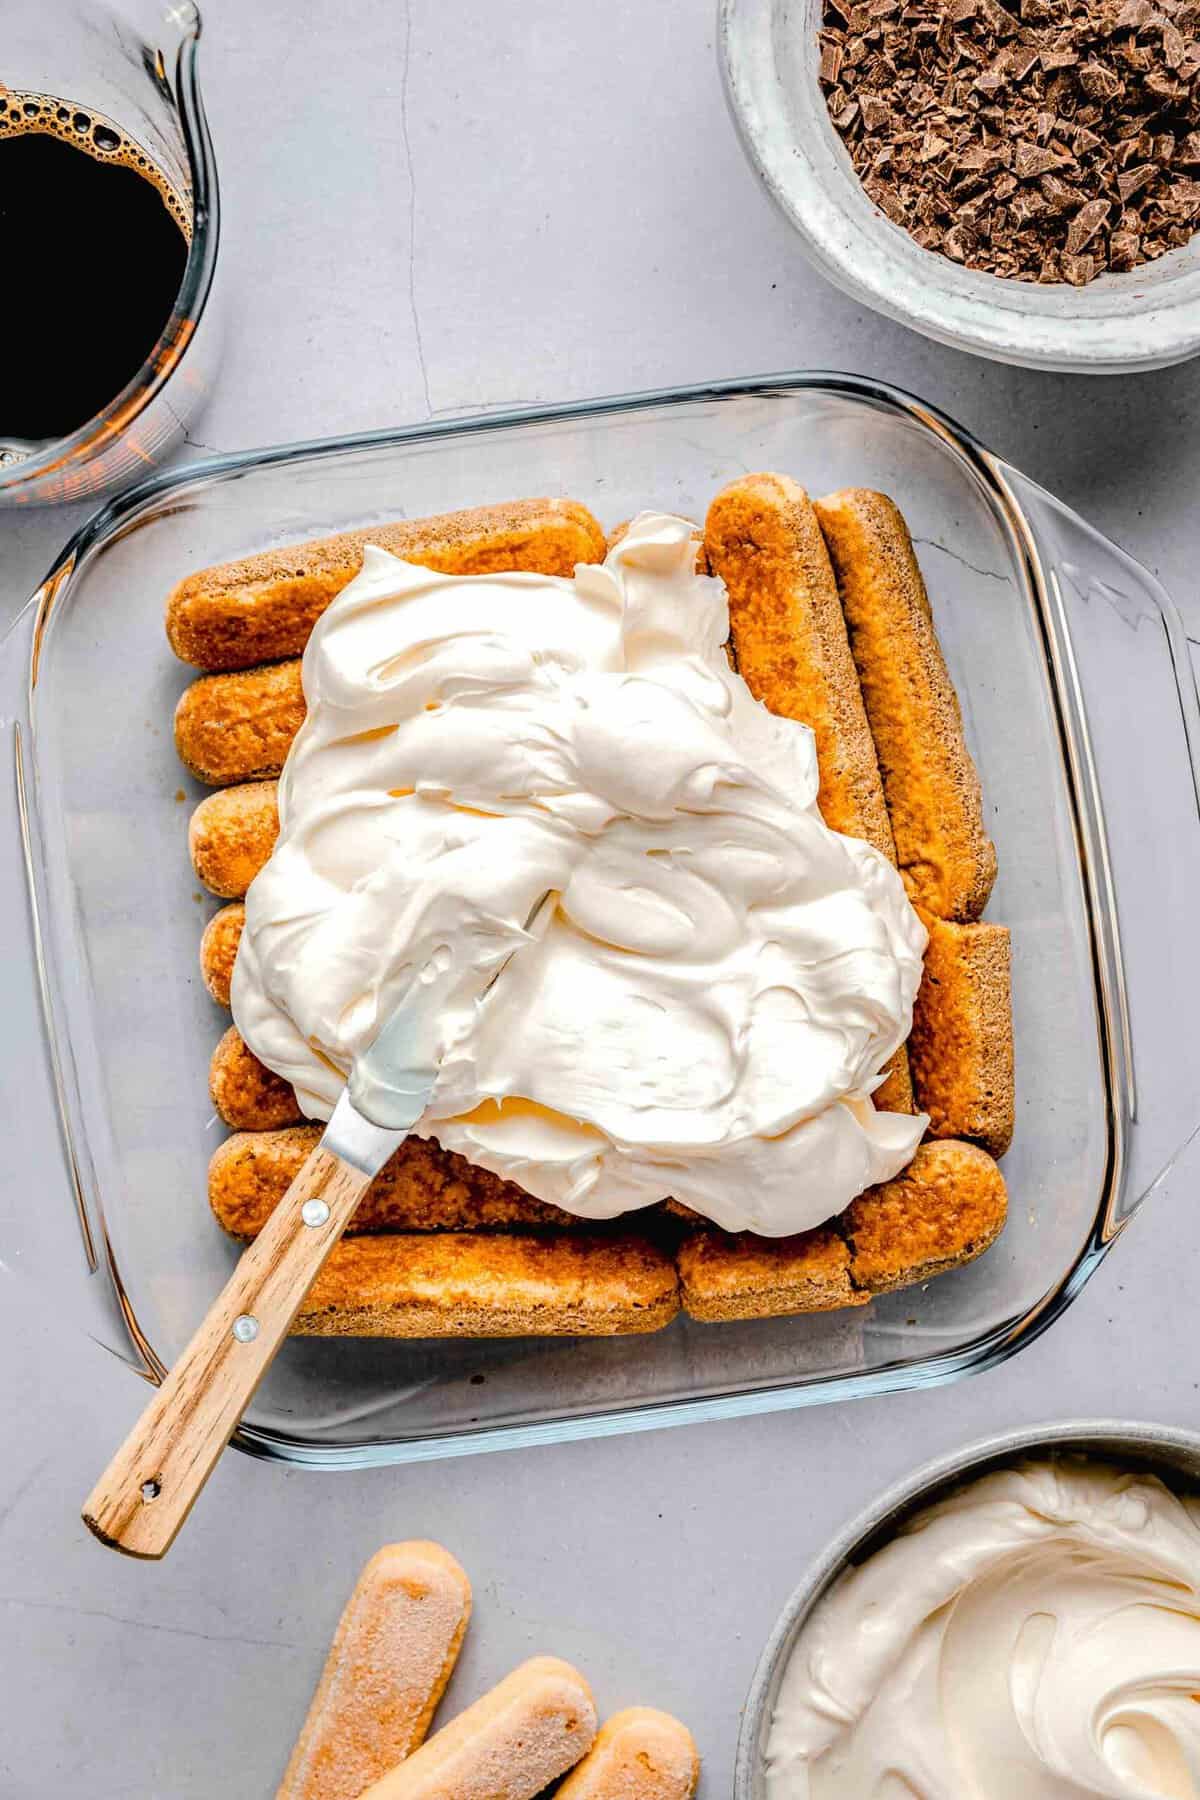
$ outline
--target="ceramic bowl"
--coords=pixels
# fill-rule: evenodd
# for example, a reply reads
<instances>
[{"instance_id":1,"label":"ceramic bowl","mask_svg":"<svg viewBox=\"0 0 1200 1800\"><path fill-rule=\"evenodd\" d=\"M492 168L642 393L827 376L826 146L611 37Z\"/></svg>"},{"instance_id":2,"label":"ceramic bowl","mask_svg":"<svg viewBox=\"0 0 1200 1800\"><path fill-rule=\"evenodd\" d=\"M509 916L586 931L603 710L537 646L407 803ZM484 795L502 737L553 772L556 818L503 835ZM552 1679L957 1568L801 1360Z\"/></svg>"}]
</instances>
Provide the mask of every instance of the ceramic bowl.
<instances>
[{"instance_id":1,"label":"ceramic bowl","mask_svg":"<svg viewBox=\"0 0 1200 1800\"><path fill-rule=\"evenodd\" d=\"M1184 360L1200 352L1200 233L1191 243L1133 271L1100 276L1085 288L1024 283L965 268L919 246L874 206L854 171L848 154L830 121L817 77L822 0L720 0L718 38L727 95L748 156L775 201L797 230L803 248L818 270L851 297L942 343L1009 363L1065 371L1115 373L1157 368Z\"/></svg>"},{"instance_id":2,"label":"ceramic bowl","mask_svg":"<svg viewBox=\"0 0 1200 1800\"><path fill-rule=\"evenodd\" d=\"M1137 1422L1104 1420L1063 1422L999 1434L932 1461L887 1490L852 1521L814 1561L784 1607L759 1662L743 1714L735 1772L734 1800L767 1800L765 1749L779 1688L797 1638L816 1605L847 1566L863 1562L889 1539L906 1519L964 1483L1017 1460L1079 1454L1156 1474L1173 1486L1200 1487L1200 1434L1177 1428Z\"/></svg>"}]
</instances>

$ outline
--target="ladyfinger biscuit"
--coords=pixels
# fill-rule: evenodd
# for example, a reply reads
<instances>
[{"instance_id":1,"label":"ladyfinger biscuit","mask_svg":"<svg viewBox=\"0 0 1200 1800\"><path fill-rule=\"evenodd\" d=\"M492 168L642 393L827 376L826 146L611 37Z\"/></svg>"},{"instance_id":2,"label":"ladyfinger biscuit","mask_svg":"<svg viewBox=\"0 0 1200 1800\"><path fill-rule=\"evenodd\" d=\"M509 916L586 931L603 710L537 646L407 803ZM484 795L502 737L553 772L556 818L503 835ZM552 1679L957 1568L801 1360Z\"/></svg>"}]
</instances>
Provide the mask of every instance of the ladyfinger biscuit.
<instances>
[{"instance_id":1,"label":"ladyfinger biscuit","mask_svg":"<svg viewBox=\"0 0 1200 1800\"><path fill-rule=\"evenodd\" d=\"M385 1546L368 1561L342 1614L321 1679L275 1800L357 1800L363 1790L412 1754L424 1740L459 1653L471 1613L471 1587L464 1570L448 1552L433 1542L413 1541Z\"/></svg>"},{"instance_id":2,"label":"ladyfinger biscuit","mask_svg":"<svg viewBox=\"0 0 1200 1800\"><path fill-rule=\"evenodd\" d=\"M678 1283L672 1258L644 1238L578 1234L534 1235L432 1234L416 1236L370 1236L344 1240L336 1246L302 1305L292 1329L296 1334L313 1336L434 1337L606 1336L653 1332L667 1325L678 1310Z\"/></svg>"},{"instance_id":3,"label":"ladyfinger biscuit","mask_svg":"<svg viewBox=\"0 0 1200 1800\"><path fill-rule=\"evenodd\" d=\"M235 1131L270 1131L299 1124L303 1116L291 1084L264 1065L248 1047L235 1026L230 1026L217 1045L210 1063L210 1096L221 1119Z\"/></svg>"},{"instance_id":4,"label":"ladyfinger biscuit","mask_svg":"<svg viewBox=\"0 0 1200 1800\"><path fill-rule=\"evenodd\" d=\"M184 690L175 710L174 731L177 753L189 772L207 785L219 787L277 776L306 712L299 659L236 672L200 677Z\"/></svg>"},{"instance_id":5,"label":"ladyfinger biscuit","mask_svg":"<svg viewBox=\"0 0 1200 1800\"><path fill-rule=\"evenodd\" d=\"M300 655L318 617L360 568L364 544L372 543L406 560L446 573L483 573L519 570L569 577L577 563L601 561L605 552L604 533L588 510L572 500L530 499L397 523L379 525L266 552L187 576L170 594L166 609L167 637L180 659L206 670L232 670Z\"/></svg>"},{"instance_id":6,"label":"ladyfinger biscuit","mask_svg":"<svg viewBox=\"0 0 1200 1800\"><path fill-rule=\"evenodd\" d=\"M200 961L202 979L212 999L224 1007L229 1008L233 968L245 921L245 909L241 901L224 907L209 919L201 938Z\"/></svg>"},{"instance_id":7,"label":"ladyfinger biscuit","mask_svg":"<svg viewBox=\"0 0 1200 1800\"><path fill-rule=\"evenodd\" d=\"M368 1187L348 1227L352 1233L560 1229L579 1223L569 1215L428 1139L411 1137L403 1143ZM231 1235L247 1240L257 1235L321 1135L317 1126L293 1126L287 1129L244 1131L226 1140L213 1154L209 1164L208 1189L210 1204L218 1223Z\"/></svg>"},{"instance_id":8,"label":"ladyfinger biscuit","mask_svg":"<svg viewBox=\"0 0 1200 1800\"><path fill-rule=\"evenodd\" d=\"M876 1110L898 1112L912 1115L917 1112L907 1046L903 1043L884 1066L883 1080L872 1096Z\"/></svg>"},{"instance_id":9,"label":"ladyfinger biscuit","mask_svg":"<svg viewBox=\"0 0 1200 1800\"><path fill-rule=\"evenodd\" d=\"M996 1157L1005 1154L1012 1141L1015 1108L1010 936L1006 927L988 922L958 924L921 913L929 933L923 978L915 1003L909 1049L915 1086L921 1109L930 1113L930 1133L936 1137L964 1137L980 1144Z\"/></svg>"},{"instance_id":10,"label":"ladyfinger biscuit","mask_svg":"<svg viewBox=\"0 0 1200 1800\"><path fill-rule=\"evenodd\" d=\"M588 1683L571 1665L550 1657L536 1657L518 1667L495 1688L434 1735L421 1748L362 1794L359 1800L532 1800L588 1751L596 1735L596 1710Z\"/></svg>"},{"instance_id":11,"label":"ladyfinger biscuit","mask_svg":"<svg viewBox=\"0 0 1200 1800\"><path fill-rule=\"evenodd\" d=\"M851 1275L856 1286L873 1295L919 1283L973 1260L995 1241L1004 1225L1008 1205L1002 1173L989 1155L974 1144L948 1140L922 1144L907 1168L893 1180L867 1191L840 1216L838 1224L851 1250Z\"/></svg>"},{"instance_id":12,"label":"ladyfinger biscuit","mask_svg":"<svg viewBox=\"0 0 1200 1800\"><path fill-rule=\"evenodd\" d=\"M590 1752L556 1791L556 1800L690 1800L699 1779L700 1761L691 1733L673 1716L648 1708L634 1707L616 1714L603 1725Z\"/></svg>"},{"instance_id":13,"label":"ladyfinger biscuit","mask_svg":"<svg viewBox=\"0 0 1200 1800\"><path fill-rule=\"evenodd\" d=\"M898 509L886 495L850 488L816 502L817 515L833 563L867 715L876 748L900 868L914 902L941 918L966 921L980 916L996 875L996 851L984 828L981 784L965 743L960 706L937 639L931 609L907 527Z\"/></svg>"},{"instance_id":14,"label":"ladyfinger biscuit","mask_svg":"<svg viewBox=\"0 0 1200 1800\"><path fill-rule=\"evenodd\" d=\"M856 1289L851 1278L849 1248L834 1230L823 1228L776 1240L747 1233L727 1234L713 1227L696 1231L682 1242L677 1253L682 1305L690 1316L705 1323L835 1310L865 1303L867 1296Z\"/></svg>"},{"instance_id":15,"label":"ladyfinger biscuit","mask_svg":"<svg viewBox=\"0 0 1200 1800\"><path fill-rule=\"evenodd\" d=\"M832 829L870 842L894 863L895 853L876 757L830 561L812 504L802 487L784 476L766 473L743 476L716 495L707 515L704 539L713 573L723 579L729 598L731 633L738 668L753 694L775 713L807 723L815 734L820 780L818 802L822 816Z\"/></svg>"},{"instance_id":16,"label":"ladyfinger biscuit","mask_svg":"<svg viewBox=\"0 0 1200 1800\"><path fill-rule=\"evenodd\" d=\"M196 877L214 894L225 899L241 899L273 850L279 831L277 799L278 785L276 781L260 781L218 790L201 801L193 812L189 825L188 847Z\"/></svg>"},{"instance_id":17,"label":"ladyfinger biscuit","mask_svg":"<svg viewBox=\"0 0 1200 1800\"><path fill-rule=\"evenodd\" d=\"M920 1145L907 1168L890 1181L868 1190L828 1226L796 1237L775 1240L708 1229L688 1237L678 1251L682 1304L690 1316L706 1321L768 1317L863 1304L872 1295L920 1282L974 1259L996 1239L1006 1215L1006 1186L994 1161L975 1145L948 1140Z\"/></svg>"}]
</instances>

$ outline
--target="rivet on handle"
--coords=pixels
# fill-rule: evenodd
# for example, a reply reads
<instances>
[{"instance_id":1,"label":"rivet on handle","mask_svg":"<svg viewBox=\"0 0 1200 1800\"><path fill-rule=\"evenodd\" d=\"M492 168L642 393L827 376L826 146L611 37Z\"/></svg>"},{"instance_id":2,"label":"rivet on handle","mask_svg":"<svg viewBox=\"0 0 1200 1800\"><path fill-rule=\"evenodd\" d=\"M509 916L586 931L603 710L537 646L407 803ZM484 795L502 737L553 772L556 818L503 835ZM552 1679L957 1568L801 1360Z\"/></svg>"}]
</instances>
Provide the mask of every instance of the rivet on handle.
<instances>
[{"instance_id":1,"label":"rivet on handle","mask_svg":"<svg viewBox=\"0 0 1200 1800\"><path fill-rule=\"evenodd\" d=\"M239 1343L250 1343L257 1337L259 1330L259 1322L254 1316L247 1314L241 1314L234 1321L232 1327L232 1335Z\"/></svg>"},{"instance_id":2,"label":"rivet on handle","mask_svg":"<svg viewBox=\"0 0 1200 1800\"><path fill-rule=\"evenodd\" d=\"M301 1208L301 1217L305 1226L316 1229L328 1222L330 1215L330 1208L324 1200L317 1198L313 1198L306 1201Z\"/></svg>"}]
</instances>

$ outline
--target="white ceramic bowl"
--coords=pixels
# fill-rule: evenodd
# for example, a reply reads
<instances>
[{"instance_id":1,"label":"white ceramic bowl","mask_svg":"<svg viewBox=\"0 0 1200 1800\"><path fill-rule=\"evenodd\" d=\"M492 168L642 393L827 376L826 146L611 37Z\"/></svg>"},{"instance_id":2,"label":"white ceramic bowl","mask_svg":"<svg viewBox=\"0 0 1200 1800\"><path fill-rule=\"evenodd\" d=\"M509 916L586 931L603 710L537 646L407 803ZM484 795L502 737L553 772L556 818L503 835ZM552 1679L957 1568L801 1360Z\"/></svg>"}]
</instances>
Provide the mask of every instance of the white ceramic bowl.
<instances>
[{"instance_id":1,"label":"white ceramic bowl","mask_svg":"<svg viewBox=\"0 0 1200 1800\"><path fill-rule=\"evenodd\" d=\"M827 278L853 298L943 343L1013 364L1087 373L1122 373L1170 365L1200 353L1200 238L1132 272L1100 276L1085 288L1017 282L961 267L921 247L872 205L831 122L816 75L822 0L719 0L718 40L729 102L749 157L778 205L796 228L807 255Z\"/></svg>"},{"instance_id":2,"label":"white ceramic bowl","mask_svg":"<svg viewBox=\"0 0 1200 1800\"><path fill-rule=\"evenodd\" d=\"M951 1490L994 1469L1022 1459L1082 1455L1156 1474L1169 1485L1195 1491L1200 1485L1200 1433L1168 1426L1112 1420L1081 1420L1008 1431L932 1461L886 1491L851 1522L812 1563L780 1614L758 1665L743 1712L735 1771L734 1800L767 1800L765 1751L780 1684L800 1632L818 1602L847 1565L861 1563L892 1537L903 1522Z\"/></svg>"}]
</instances>

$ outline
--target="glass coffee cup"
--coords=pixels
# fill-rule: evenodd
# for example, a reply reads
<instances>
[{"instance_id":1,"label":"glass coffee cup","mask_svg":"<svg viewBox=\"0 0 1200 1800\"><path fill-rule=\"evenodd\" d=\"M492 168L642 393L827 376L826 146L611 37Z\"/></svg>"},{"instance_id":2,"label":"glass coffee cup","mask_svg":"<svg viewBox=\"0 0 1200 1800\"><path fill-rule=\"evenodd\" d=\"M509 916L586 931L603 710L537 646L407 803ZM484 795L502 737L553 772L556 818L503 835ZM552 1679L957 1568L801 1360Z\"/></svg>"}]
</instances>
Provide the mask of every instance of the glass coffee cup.
<instances>
[{"instance_id":1,"label":"glass coffee cup","mask_svg":"<svg viewBox=\"0 0 1200 1800\"><path fill-rule=\"evenodd\" d=\"M5 0L0 26L0 97L11 119L27 113L36 129L43 123L68 143L74 134L80 149L118 142L169 202L185 240L181 275L169 315L138 367L97 411L63 435L5 435L13 423L0 415L0 506L85 500L140 477L180 439L206 399L215 360L216 323L210 301L219 230L218 181L197 73L200 15L192 0L122 0L117 8L96 0ZM68 218L63 220L60 269L32 271L31 279L75 283L81 293L81 330L86 330L86 280L106 278L76 266ZM18 324L3 353L16 360L33 352L21 345Z\"/></svg>"}]
</instances>

